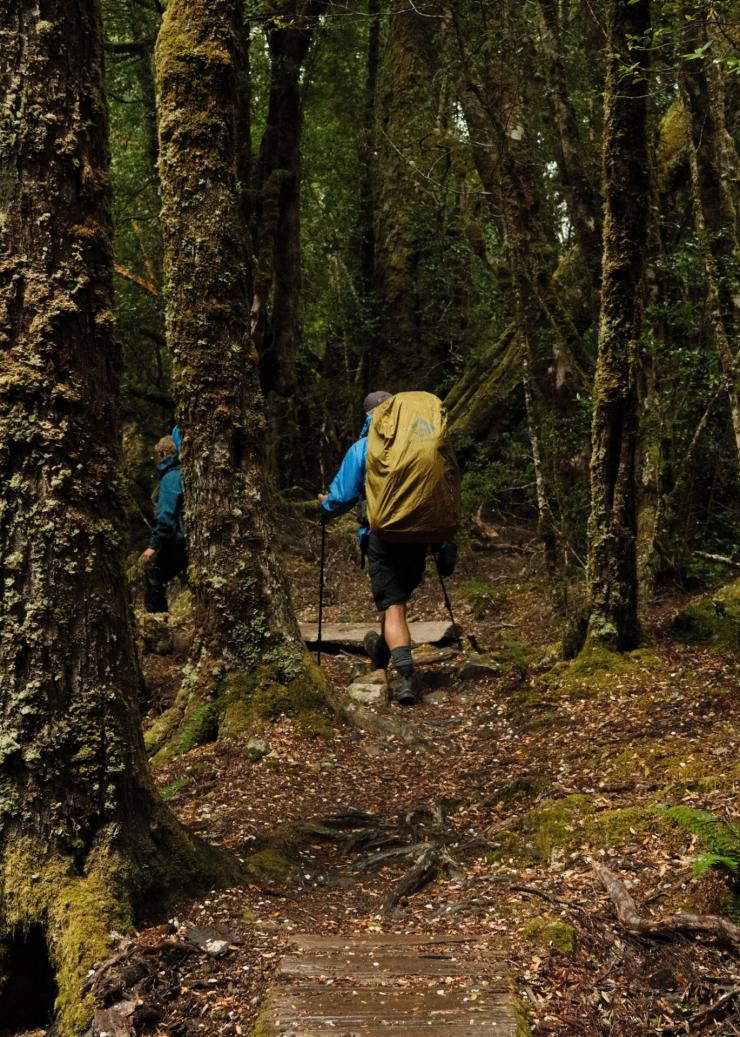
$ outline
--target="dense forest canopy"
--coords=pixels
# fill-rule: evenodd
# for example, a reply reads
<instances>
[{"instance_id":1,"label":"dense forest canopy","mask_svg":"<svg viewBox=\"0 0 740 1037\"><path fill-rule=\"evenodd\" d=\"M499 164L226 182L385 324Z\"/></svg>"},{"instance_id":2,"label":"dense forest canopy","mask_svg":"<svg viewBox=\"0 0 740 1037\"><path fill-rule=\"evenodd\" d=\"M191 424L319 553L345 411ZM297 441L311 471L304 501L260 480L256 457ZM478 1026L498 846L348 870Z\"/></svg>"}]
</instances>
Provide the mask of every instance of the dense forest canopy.
<instances>
[{"instance_id":1,"label":"dense forest canopy","mask_svg":"<svg viewBox=\"0 0 740 1037\"><path fill-rule=\"evenodd\" d=\"M238 184L249 235L253 330L262 358L262 381L271 408L270 465L280 489L304 497L327 478L356 430L359 400L377 383L393 389L428 388L447 398L465 465L466 500L475 511L544 518L554 526L553 564L575 578L585 553L592 396L597 343L604 189L602 162L607 4L408 4L245 4ZM631 41L635 55L647 54L647 199L638 368L641 564L647 581L687 576L693 547L719 554L731 552L737 529L734 402L736 336L737 30L733 4L656 3L644 39ZM161 16L156 4L111 2L104 8L112 132L117 303L126 357L124 392L129 472L144 481L144 445L174 416L169 353L164 335L153 47ZM702 195L702 182L714 181L716 198Z\"/></svg>"}]
</instances>

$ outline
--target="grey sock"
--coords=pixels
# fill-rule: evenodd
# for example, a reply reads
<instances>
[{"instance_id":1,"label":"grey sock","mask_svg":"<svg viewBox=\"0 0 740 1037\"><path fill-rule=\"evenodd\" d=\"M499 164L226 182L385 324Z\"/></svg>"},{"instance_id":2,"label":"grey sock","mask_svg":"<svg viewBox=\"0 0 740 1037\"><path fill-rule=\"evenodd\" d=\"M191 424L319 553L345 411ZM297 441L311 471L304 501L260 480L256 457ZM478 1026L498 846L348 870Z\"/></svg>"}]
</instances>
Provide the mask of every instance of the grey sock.
<instances>
[{"instance_id":1,"label":"grey sock","mask_svg":"<svg viewBox=\"0 0 740 1037\"><path fill-rule=\"evenodd\" d=\"M411 650L410 646L400 646L391 650L391 656L393 664L398 673L405 677L411 677L414 668Z\"/></svg>"}]
</instances>

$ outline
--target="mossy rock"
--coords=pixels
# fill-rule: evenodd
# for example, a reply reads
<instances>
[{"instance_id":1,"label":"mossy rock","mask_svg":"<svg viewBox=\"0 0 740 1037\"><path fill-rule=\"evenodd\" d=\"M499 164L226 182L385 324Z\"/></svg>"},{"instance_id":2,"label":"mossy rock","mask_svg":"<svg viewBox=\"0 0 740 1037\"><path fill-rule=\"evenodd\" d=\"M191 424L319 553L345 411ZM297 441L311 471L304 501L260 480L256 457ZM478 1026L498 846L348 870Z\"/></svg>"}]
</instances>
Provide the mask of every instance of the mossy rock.
<instances>
[{"instance_id":1,"label":"mossy rock","mask_svg":"<svg viewBox=\"0 0 740 1037\"><path fill-rule=\"evenodd\" d=\"M563 954L572 955L575 950L575 929L561 919L551 916L542 916L531 920L525 927L524 933L527 938L538 947L544 949L553 948Z\"/></svg>"},{"instance_id":2,"label":"mossy rock","mask_svg":"<svg viewBox=\"0 0 740 1037\"><path fill-rule=\"evenodd\" d=\"M259 666L254 671L233 673L227 676L217 689L217 698L222 715L219 732L222 737L243 738L251 736L267 721L273 721L284 715L294 718L305 732L320 737L331 737L333 730L326 701L324 679L318 668L307 655L304 667L294 678L286 680L274 664Z\"/></svg>"},{"instance_id":3,"label":"mossy rock","mask_svg":"<svg viewBox=\"0 0 740 1037\"><path fill-rule=\"evenodd\" d=\"M740 651L740 580L736 580L711 595L685 606L674 618L671 628L672 634L677 640L690 644L710 645L721 650Z\"/></svg>"}]
</instances>

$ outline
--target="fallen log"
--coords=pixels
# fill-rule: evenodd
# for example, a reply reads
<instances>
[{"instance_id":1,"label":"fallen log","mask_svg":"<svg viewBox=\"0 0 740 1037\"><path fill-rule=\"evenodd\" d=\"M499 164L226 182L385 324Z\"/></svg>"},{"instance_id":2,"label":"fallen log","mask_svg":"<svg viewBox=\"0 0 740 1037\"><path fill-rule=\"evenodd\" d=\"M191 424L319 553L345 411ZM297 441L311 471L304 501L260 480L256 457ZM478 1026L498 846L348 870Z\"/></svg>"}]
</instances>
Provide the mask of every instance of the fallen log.
<instances>
[{"instance_id":1,"label":"fallen log","mask_svg":"<svg viewBox=\"0 0 740 1037\"><path fill-rule=\"evenodd\" d=\"M740 948L740 927L729 920L716 916L679 912L659 920L648 919L641 916L634 901L623 882L616 877L608 868L597 862L592 862L592 868L606 889L615 907L618 919L627 930L637 935L653 937L664 937L676 932L697 933L713 936Z\"/></svg>"}]
</instances>

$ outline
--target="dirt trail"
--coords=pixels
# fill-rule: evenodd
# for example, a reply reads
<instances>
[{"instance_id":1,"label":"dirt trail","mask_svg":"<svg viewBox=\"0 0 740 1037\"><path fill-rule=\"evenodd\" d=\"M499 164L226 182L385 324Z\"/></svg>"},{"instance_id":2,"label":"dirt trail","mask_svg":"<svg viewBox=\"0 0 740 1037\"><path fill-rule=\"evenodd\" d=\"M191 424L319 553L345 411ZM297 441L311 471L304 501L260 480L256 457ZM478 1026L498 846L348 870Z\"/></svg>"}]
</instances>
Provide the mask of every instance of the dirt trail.
<instances>
[{"instance_id":1,"label":"dirt trail","mask_svg":"<svg viewBox=\"0 0 740 1037\"><path fill-rule=\"evenodd\" d=\"M137 944L182 943L190 927L214 927L226 936L226 953L216 958L198 949L139 989L153 1011L140 1032L181 1036L249 1034L290 943L299 932L331 937L411 933L504 945L515 994L536 1034L730 1034L740 1032L735 1006L727 991L740 984L736 955L711 939L649 940L626 933L590 863L597 858L625 881L640 909L656 918L683 907L713 912L726 909L726 885L719 878L691 879L698 843L655 811L678 802L702 807L721 817L738 816L738 670L736 657L670 639L666 624L678 604L667 600L655 613L648 647L622 661L595 659L587 665L556 664L557 623L549 613L535 551L522 533L519 551L476 551L464 556L450 589L462 623L497 663L493 675L462 680L452 659L427 669L425 702L396 716L412 717L429 745L413 749L395 739L337 726L318 737L282 716L265 731L264 755L251 763L238 745L206 744L176 759L157 776L177 815L193 829L255 863L256 882L181 905L170 923L144 931ZM356 623L372 618L365 576L352 568L346 530L331 530L328 619ZM301 620L314 619L315 559L305 548L289 558ZM344 687L365 664L355 656L341 655L323 659L329 679ZM414 619L445 619L438 591L430 579L415 598ZM455 987L455 976L444 976L438 988Z\"/></svg>"}]
</instances>

